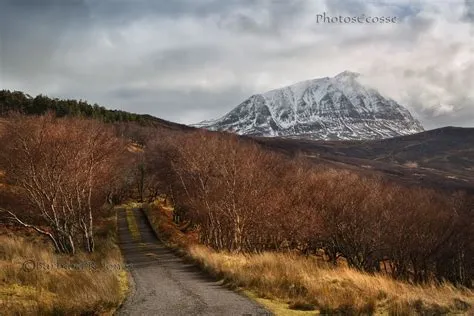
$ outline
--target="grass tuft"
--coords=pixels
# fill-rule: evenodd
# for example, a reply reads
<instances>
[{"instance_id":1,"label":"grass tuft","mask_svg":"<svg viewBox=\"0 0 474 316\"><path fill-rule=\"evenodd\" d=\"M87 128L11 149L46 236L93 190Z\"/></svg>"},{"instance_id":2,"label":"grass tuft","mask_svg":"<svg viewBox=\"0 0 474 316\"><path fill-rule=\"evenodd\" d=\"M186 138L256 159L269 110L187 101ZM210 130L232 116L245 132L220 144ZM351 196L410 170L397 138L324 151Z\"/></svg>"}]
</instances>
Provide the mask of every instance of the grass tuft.
<instances>
[{"instance_id":1,"label":"grass tuft","mask_svg":"<svg viewBox=\"0 0 474 316\"><path fill-rule=\"evenodd\" d=\"M115 232L107 232L99 231L97 236L108 236L97 240L97 251L92 254L80 253L75 256L60 255L55 253L48 243L36 238L27 238L9 233L0 236L0 315L111 315L124 299L128 290L128 280L127 271L122 269L113 269L109 267L123 267L123 260L115 241ZM110 218L104 225L103 229L108 230L114 228L115 218ZM24 269L23 264L28 261L34 263L32 270Z\"/></svg>"},{"instance_id":2,"label":"grass tuft","mask_svg":"<svg viewBox=\"0 0 474 316\"><path fill-rule=\"evenodd\" d=\"M139 230L134 213L134 212L131 208L127 208L126 211L126 217L128 225L129 230L134 241L139 242L141 239L140 231Z\"/></svg>"}]
</instances>

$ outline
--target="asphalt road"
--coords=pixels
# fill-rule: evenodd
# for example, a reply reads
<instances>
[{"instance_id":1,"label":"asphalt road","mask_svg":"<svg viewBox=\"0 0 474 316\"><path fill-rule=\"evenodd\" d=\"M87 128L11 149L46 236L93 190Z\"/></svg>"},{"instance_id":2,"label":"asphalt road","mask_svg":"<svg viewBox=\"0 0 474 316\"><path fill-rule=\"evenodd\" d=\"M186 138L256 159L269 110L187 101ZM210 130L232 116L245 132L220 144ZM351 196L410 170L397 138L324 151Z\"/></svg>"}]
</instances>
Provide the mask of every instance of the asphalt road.
<instances>
[{"instance_id":1,"label":"asphalt road","mask_svg":"<svg viewBox=\"0 0 474 316\"><path fill-rule=\"evenodd\" d=\"M165 247L156 237L144 214L141 210L136 209L132 211L140 233L130 231L125 211L120 210L118 217L120 247L133 277L131 293L120 310L118 310L117 315L163 315L167 316L182 315L221 315L256 316L273 315L258 304L241 295L222 286L217 282L203 274L196 266L186 263Z\"/></svg>"}]
</instances>

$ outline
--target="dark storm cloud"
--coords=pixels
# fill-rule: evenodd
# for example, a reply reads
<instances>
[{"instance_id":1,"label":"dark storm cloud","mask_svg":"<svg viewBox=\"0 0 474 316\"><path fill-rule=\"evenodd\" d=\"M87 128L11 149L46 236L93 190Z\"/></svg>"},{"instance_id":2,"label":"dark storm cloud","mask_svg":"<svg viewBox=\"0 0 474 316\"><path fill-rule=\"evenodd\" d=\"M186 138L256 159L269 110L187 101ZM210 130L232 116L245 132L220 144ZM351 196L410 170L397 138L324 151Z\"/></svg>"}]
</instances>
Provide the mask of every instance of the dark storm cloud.
<instances>
[{"instance_id":1,"label":"dark storm cloud","mask_svg":"<svg viewBox=\"0 0 474 316\"><path fill-rule=\"evenodd\" d=\"M86 2L93 13L93 17L101 20L101 23L110 24L119 24L128 23L144 17L152 16L157 17L176 18L187 15L200 16L206 16L216 11L216 7L211 2L184 0L178 0L168 1L160 0L156 1L150 0L125 1L121 0L91 0ZM222 5L217 7L224 9L233 4L229 3L226 7L222 8Z\"/></svg>"},{"instance_id":2,"label":"dark storm cloud","mask_svg":"<svg viewBox=\"0 0 474 316\"><path fill-rule=\"evenodd\" d=\"M55 10L80 12L85 8L91 13L90 18L101 18L104 23L112 21L121 21L134 20L143 16L153 15L174 18L184 15L205 16L212 14L226 12L241 5L248 6L254 5L258 2L249 0L210 1L204 0L136 0L132 1L124 0L22 0L2 0L1 4L6 14L10 12L19 13L27 13L38 10L43 11Z\"/></svg>"},{"instance_id":3,"label":"dark storm cloud","mask_svg":"<svg viewBox=\"0 0 474 316\"><path fill-rule=\"evenodd\" d=\"M184 16L201 17L216 15L218 27L232 31L252 34L261 33L272 34L292 18L297 16L296 12L305 8L299 5L305 1L276 1L265 9L269 16L268 22L262 22L255 18L238 12L238 8L245 7L249 13L262 7L257 1L247 0L214 1L194 0L155 1L149 0L126 1L120 0L47 0L40 2L36 0L8 0L1 4L0 17L0 70L14 77L20 77L26 74L36 76L45 70L56 66L54 60L56 53L60 54L62 41L70 42L70 38L77 38L79 50L81 37L93 34L101 29L110 30L118 26L123 26L146 17L171 19ZM162 52L163 58L158 54L150 54L153 63L161 68L169 68L177 63L164 64L173 50ZM190 66L189 60L207 48L197 47L196 51L188 48L188 52L177 51L176 60L186 58L186 64ZM214 55L211 47L207 51L208 58ZM202 62L198 57L193 59ZM183 64L177 64L181 69Z\"/></svg>"},{"instance_id":4,"label":"dark storm cloud","mask_svg":"<svg viewBox=\"0 0 474 316\"><path fill-rule=\"evenodd\" d=\"M127 23L144 17L171 18L169 19L179 18L185 16L190 16L203 18L213 15L222 15L229 14L241 7L246 7L252 9L259 7L258 0L178 0L136 0L132 1L126 0L84 0L83 2L87 5L92 13L92 17L99 19L106 24L118 24Z\"/></svg>"},{"instance_id":5,"label":"dark storm cloud","mask_svg":"<svg viewBox=\"0 0 474 316\"><path fill-rule=\"evenodd\" d=\"M57 1L49 0L40 2L34 1L15 0L1 3L0 16L0 69L2 73L13 77L34 76L42 75L45 70L53 66L54 62L53 58L61 39L82 25L78 21L88 17L88 9L83 1Z\"/></svg>"}]
</instances>

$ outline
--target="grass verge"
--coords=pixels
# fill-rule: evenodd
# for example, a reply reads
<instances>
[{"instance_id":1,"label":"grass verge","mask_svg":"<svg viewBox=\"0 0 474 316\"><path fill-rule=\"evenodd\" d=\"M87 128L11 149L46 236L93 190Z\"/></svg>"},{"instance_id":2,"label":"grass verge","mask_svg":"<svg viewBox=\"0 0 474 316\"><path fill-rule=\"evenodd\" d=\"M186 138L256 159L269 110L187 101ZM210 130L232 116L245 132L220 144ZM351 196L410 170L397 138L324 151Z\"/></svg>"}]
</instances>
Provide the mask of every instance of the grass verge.
<instances>
[{"instance_id":1,"label":"grass verge","mask_svg":"<svg viewBox=\"0 0 474 316\"><path fill-rule=\"evenodd\" d=\"M48 243L34 235L29 237L7 230L3 230L0 236L0 315L112 315L116 309L123 301L128 291L128 277L123 262L121 254L116 242L116 219L114 215L100 223L100 228L96 233L96 252L92 254L80 253L75 256L60 255L55 253Z\"/></svg>"},{"instance_id":2,"label":"grass verge","mask_svg":"<svg viewBox=\"0 0 474 316\"><path fill-rule=\"evenodd\" d=\"M133 240L137 241L137 242L141 240L141 237L140 232L137 225L135 216L132 209L130 208L126 208L125 213L126 211L126 217L129 230L133 239Z\"/></svg>"},{"instance_id":3,"label":"grass verge","mask_svg":"<svg viewBox=\"0 0 474 316\"><path fill-rule=\"evenodd\" d=\"M267 307L277 315L345 314L354 315L367 314L391 315L442 314L467 314L473 312L474 300L474 291L457 288L449 284L437 285L433 284L420 286L394 280L386 276L368 274L344 267L333 268L313 258L286 253L239 254L215 251L197 243L195 236L188 238L172 220L172 210L161 202L157 202L144 209L156 232L172 248L179 249L211 275L224 279L228 285L244 289L246 294Z\"/></svg>"}]
</instances>

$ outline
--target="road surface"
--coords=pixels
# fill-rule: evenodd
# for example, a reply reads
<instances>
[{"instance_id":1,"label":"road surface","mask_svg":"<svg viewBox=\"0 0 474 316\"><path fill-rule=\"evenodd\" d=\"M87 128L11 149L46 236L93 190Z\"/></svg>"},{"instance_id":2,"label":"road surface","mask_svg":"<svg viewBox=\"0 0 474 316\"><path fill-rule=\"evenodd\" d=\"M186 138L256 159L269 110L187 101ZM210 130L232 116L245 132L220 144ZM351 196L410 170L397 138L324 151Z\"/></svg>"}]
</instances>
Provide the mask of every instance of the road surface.
<instances>
[{"instance_id":1,"label":"road surface","mask_svg":"<svg viewBox=\"0 0 474 316\"><path fill-rule=\"evenodd\" d=\"M196 266L186 263L170 251L157 239L142 210L134 209L132 214L135 219L137 229L129 229L126 212L120 209L118 213L119 239L121 249L133 277L131 293L121 308L117 311L116 315L162 315L166 316L183 315L204 315L257 316L272 315L261 306L245 297L222 286L217 282L202 273Z\"/></svg>"}]
</instances>

